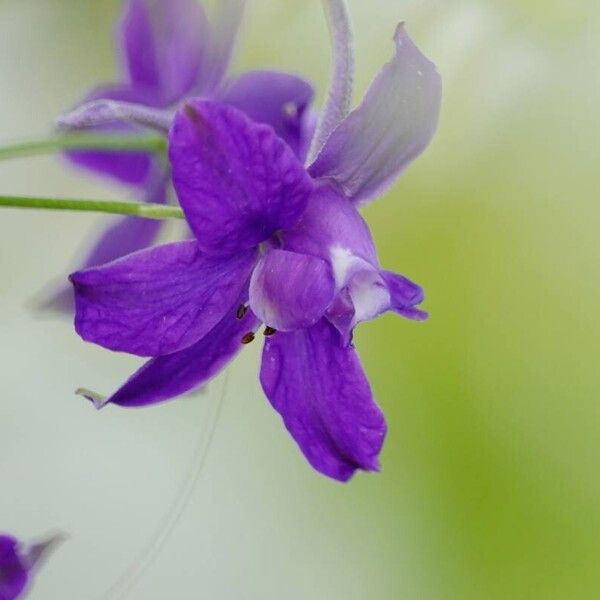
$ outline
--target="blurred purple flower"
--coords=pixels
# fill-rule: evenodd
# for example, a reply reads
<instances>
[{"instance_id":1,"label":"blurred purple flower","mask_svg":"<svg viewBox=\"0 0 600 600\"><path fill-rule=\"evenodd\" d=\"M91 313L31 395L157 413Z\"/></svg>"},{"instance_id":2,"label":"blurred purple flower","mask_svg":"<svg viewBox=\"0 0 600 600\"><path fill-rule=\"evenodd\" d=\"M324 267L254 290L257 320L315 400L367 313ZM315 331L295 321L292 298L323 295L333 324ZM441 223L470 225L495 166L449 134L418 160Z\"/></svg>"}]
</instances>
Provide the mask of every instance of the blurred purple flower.
<instances>
[{"instance_id":1,"label":"blurred purple flower","mask_svg":"<svg viewBox=\"0 0 600 600\"><path fill-rule=\"evenodd\" d=\"M290 147L270 127L257 124L232 106L201 100L188 101L177 114L170 132L170 154L175 190L196 240L159 246L71 276L76 296L76 329L83 338L112 350L153 357L105 402L126 406L142 406L169 399L208 381L253 337L261 321L267 326L260 378L264 391L314 469L340 481L348 480L357 469L375 470L387 427L351 342L355 325L390 310L411 319L425 319L427 314L415 307L423 301L422 289L402 276L380 268L369 229L356 207L382 194L402 171L429 143L437 124L442 86L434 65L423 56L400 25L395 36L396 54L376 78L361 104L334 129L312 165L307 170Z\"/></svg>"},{"instance_id":2,"label":"blurred purple flower","mask_svg":"<svg viewBox=\"0 0 600 600\"><path fill-rule=\"evenodd\" d=\"M14 537L0 533L0 600L14 600L22 596L27 590L31 577L32 571L48 551L59 541L60 537L53 537L43 542L24 549Z\"/></svg>"},{"instance_id":3,"label":"blurred purple flower","mask_svg":"<svg viewBox=\"0 0 600 600\"><path fill-rule=\"evenodd\" d=\"M270 71L252 71L225 81L225 74L229 63L245 0L221 0L213 27L197 0L126 0L117 35L119 54L123 60L123 80L119 83L100 86L87 95L83 105L59 121L65 128L118 132L125 135L133 133L148 125L167 130L175 109L188 96L214 99L236 107L258 122L269 123L302 160L306 155L312 134L313 124L309 109L315 92L311 85L295 75ZM168 166L159 158L148 153L117 151L79 151L67 153L68 158L77 165L138 189L143 201L160 204L166 203L170 176ZM99 265L149 245L157 238L161 225L160 221L128 217L119 219L99 239L84 262L84 266ZM60 305L69 304L70 290L68 294L60 293L55 300Z\"/></svg>"}]
</instances>

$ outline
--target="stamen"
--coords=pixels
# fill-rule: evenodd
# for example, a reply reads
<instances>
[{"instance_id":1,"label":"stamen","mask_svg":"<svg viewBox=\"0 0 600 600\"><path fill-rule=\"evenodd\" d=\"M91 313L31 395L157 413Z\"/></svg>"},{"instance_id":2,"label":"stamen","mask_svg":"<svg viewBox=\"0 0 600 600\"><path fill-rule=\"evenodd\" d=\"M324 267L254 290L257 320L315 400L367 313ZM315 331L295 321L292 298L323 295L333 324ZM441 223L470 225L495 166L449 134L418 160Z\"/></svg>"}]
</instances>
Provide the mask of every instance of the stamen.
<instances>
[{"instance_id":1,"label":"stamen","mask_svg":"<svg viewBox=\"0 0 600 600\"><path fill-rule=\"evenodd\" d=\"M277 330L269 326L266 326L264 332L264 336L266 337L270 337L276 334L277 332Z\"/></svg>"},{"instance_id":2,"label":"stamen","mask_svg":"<svg viewBox=\"0 0 600 600\"><path fill-rule=\"evenodd\" d=\"M246 345L250 343L255 339L255 335L254 332L249 332L243 336L241 340L242 344Z\"/></svg>"},{"instance_id":3,"label":"stamen","mask_svg":"<svg viewBox=\"0 0 600 600\"><path fill-rule=\"evenodd\" d=\"M243 304L238 307L236 314L236 318L239 320L242 320L246 314L248 310L248 306L247 306Z\"/></svg>"}]
</instances>

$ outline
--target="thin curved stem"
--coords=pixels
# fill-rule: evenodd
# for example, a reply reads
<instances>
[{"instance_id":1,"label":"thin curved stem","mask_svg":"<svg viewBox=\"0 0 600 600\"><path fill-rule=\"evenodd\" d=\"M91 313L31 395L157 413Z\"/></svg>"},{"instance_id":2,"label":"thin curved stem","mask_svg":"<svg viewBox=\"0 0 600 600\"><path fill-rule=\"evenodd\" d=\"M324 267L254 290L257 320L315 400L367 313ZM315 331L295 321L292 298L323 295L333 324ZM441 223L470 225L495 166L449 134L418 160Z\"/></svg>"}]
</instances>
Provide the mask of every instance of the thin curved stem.
<instances>
[{"instance_id":1,"label":"thin curved stem","mask_svg":"<svg viewBox=\"0 0 600 600\"><path fill-rule=\"evenodd\" d=\"M46 154L66 150L104 150L108 151L165 153L167 146L166 138L158 135L139 135L131 136L99 134L75 132L57 135L51 137L26 141L10 144L0 145L0 160Z\"/></svg>"},{"instance_id":2,"label":"thin curved stem","mask_svg":"<svg viewBox=\"0 0 600 600\"><path fill-rule=\"evenodd\" d=\"M309 155L309 164L314 160L333 131L349 113L352 97L354 73L353 37L348 8L345 0L323 0L324 9L328 24L331 39L333 63L327 100L321 114Z\"/></svg>"},{"instance_id":3,"label":"thin curved stem","mask_svg":"<svg viewBox=\"0 0 600 600\"><path fill-rule=\"evenodd\" d=\"M19 196L0 196L0 207L59 210L83 212L89 212L128 215L144 218L160 220L176 218L183 219L184 215L180 207L125 201L111 201L80 199L46 198Z\"/></svg>"}]
</instances>

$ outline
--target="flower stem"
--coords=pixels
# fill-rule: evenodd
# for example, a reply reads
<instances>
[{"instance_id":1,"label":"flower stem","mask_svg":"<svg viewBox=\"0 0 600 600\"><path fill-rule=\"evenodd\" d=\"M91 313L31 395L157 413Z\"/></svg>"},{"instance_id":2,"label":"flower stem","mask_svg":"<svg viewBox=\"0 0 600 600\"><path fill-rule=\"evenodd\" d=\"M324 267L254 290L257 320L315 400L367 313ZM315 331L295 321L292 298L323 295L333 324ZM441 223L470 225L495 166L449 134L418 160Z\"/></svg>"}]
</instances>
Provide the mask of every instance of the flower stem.
<instances>
[{"instance_id":1,"label":"flower stem","mask_svg":"<svg viewBox=\"0 0 600 600\"><path fill-rule=\"evenodd\" d=\"M145 152L160 153L166 151L167 143L164 137L157 135L136 135L130 136L75 132L66 134L61 134L50 137L11 144L0 145L0 160L46 154L66 150L87 150L133 152Z\"/></svg>"},{"instance_id":2,"label":"flower stem","mask_svg":"<svg viewBox=\"0 0 600 600\"><path fill-rule=\"evenodd\" d=\"M180 207L125 201L110 201L79 199L47 198L16 196L0 196L0 207L59 210L129 215L143 218L160 220L174 218L183 219L184 215Z\"/></svg>"}]
</instances>

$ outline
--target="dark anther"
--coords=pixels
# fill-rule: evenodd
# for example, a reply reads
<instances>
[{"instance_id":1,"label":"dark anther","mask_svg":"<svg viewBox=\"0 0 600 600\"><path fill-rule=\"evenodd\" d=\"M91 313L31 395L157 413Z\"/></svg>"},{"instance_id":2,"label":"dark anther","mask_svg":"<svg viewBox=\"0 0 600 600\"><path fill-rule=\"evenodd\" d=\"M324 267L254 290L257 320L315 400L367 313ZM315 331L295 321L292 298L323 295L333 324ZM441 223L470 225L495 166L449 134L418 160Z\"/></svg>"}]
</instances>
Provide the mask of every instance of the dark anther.
<instances>
[{"instance_id":1,"label":"dark anther","mask_svg":"<svg viewBox=\"0 0 600 600\"><path fill-rule=\"evenodd\" d=\"M245 305L243 304L238 307L236 314L236 318L239 320L243 319L243 318L246 314L249 308Z\"/></svg>"},{"instance_id":2,"label":"dark anther","mask_svg":"<svg viewBox=\"0 0 600 600\"><path fill-rule=\"evenodd\" d=\"M189 104L185 104L183 108L185 114L189 117L192 122L199 122L203 120L200 114L197 109L193 106Z\"/></svg>"},{"instance_id":3,"label":"dark anther","mask_svg":"<svg viewBox=\"0 0 600 600\"><path fill-rule=\"evenodd\" d=\"M264 336L268 337L273 336L276 332L277 334L277 330L269 326L266 326L264 330Z\"/></svg>"},{"instance_id":4,"label":"dark anther","mask_svg":"<svg viewBox=\"0 0 600 600\"><path fill-rule=\"evenodd\" d=\"M241 340L241 343L245 345L250 343L255 339L255 335L253 332L249 332L243 336Z\"/></svg>"}]
</instances>

